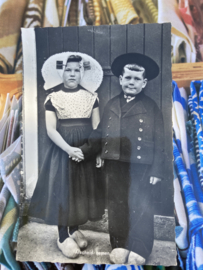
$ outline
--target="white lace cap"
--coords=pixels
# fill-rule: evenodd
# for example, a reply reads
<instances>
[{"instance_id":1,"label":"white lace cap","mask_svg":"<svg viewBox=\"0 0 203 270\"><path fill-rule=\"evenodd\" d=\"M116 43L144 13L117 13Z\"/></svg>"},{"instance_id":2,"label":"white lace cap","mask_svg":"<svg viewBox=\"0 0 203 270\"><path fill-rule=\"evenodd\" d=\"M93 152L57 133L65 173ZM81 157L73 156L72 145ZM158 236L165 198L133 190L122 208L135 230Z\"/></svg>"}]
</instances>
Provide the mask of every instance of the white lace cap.
<instances>
[{"instance_id":1,"label":"white lace cap","mask_svg":"<svg viewBox=\"0 0 203 270\"><path fill-rule=\"evenodd\" d=\"M63 83L63 74L66 63L69 56L74 55L78 55L82 57L84 63L85 62L90 62L90 65L91 69L89 70L85 70L80 85L86 89L91 92L95 92L99 87L100 86L103 79L103 71L101 66L95 59L88 55L83 53L75 52L62 52L64 53L60 53L53 55L47 59L43 65L42 70L42 75L44 79L45 83L44 85L44 89L47 90L56 86L62 83ZM61 69L57 69L56 66L57 61L62 61L63 63L63 68Z\"/></svg>"}]
</instances>

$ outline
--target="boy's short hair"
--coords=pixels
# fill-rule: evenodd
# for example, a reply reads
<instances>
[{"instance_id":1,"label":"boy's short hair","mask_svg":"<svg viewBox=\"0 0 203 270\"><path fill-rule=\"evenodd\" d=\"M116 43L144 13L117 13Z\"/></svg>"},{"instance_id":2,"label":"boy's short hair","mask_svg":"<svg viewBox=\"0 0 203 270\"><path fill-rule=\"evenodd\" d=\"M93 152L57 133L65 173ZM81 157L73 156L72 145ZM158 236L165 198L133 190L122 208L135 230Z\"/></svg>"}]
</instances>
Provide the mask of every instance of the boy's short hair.
<instances>
[{"instance_id":1,"label":"boy's short hair","mask_svg":"<svg viewBox=\"0 0 203 270\"><path fill-rule=\"evenodd\" d=\"M130 69L128 70L143 72L143 77L145 80L146 74L145 68L136 64L128 64L123 67L122 76L124 74L125 68Z\"/></svg>"}]
</instances>

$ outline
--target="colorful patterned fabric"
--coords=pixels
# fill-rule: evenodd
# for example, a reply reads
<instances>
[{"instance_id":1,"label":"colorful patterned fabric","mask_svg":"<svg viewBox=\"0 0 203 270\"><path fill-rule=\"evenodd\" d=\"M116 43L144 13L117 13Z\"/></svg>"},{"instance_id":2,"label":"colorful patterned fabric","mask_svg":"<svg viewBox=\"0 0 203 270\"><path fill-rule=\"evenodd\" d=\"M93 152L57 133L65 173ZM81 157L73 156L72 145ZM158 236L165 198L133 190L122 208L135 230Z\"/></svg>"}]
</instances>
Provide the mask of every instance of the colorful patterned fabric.
<instances>
[{"instance_id":1,"label":"colorful patterned fabric","mask_svg":"<svg viewBox=\"0 0 203 270\"><path fill-rule=\"evenodd\" d=\"M115 14L118 22L118 24L135 24L139 22L139 18L130 0L111 0L111 3Z\"/></svg>"},{"instance_id":2,"label":"colorful patterned fabric","mask_svg":"<svg viewBox=\"0 0 203 270\"><path fill-rule=\"evenodd\" d=\"M5 183L7 177L19 163L21 160L21 135L16 141L3 152L0 156L0 165L1 175Z\"/></svg>"},{"instance_id":3,"label":"colorful patterned fabric","mask_svg":"<svg viewBox=\"0 0 203 270\"><path fill-rule=\"evenodd\" d=\"M189 96L188 101L189 111L192 125L193 143L194 141L195 154L197 169L198 169L199 179L202 188L203 190L203 177L201 173L200 174L201 170L200 171L201 167L200 160L199 146L197 134L196 129L195 116L194 118L193 103L192 98L193 97Z\"/></svg>"},{"instance_id":4,"label":"colorful patterned fabric","mask_svg":"<svg viewBox=\"0 0 203 270\"><path fill-rule=\"evenodd\" d=\"M203 181L202 183L203 175L203 131L202 127L203 127L202 123L203 119L203 103L202 99L203 91L203 83L197 81L195 82L191 82L191 88L190 86L191 91L191 95L189 98L189 106L192 120L195 126L195 131L197 138L198 146L196 143L196 154L198 166L198 170L201 183L203 190ZM197 91L196 86L199 86L199 91Z\"/></svg>"},{"instance_id":5,"label":"colorful patterned fabric","mask_svg":"<svg viewBox=\"0 0 203 270\"><path fill-rule=\"evenodd\" d=\"M12 171L5 179L5 183L12 195L16 203L19 204L20 202L20 181L21 177L20 173L21 165L19 162L18 164Z\"/></svg>"},{"instance_id":6,"label":"colorful patterned fabric","mask_svg":"<svg viewBox=\"0 0 203 270\"><path fill-rule=\"evenodd\" d=\"M144 270L142 266L128 265L118 265L114 264L116 265L107 265L105 266L105 270ZM86 270L92 270L90 269L83 269Z\"/></svg>"},{"instance_id":7,"label":"colorful patterned fabric","mask_svg":"<svg viewBox=\"0 0 203 270\"><path fill-rule=\"evenodd\" d=\"M24 18L24 22L22 26L22 27L26 28L41 27L42 25L42 21L44 4L44 0L29 0L25 13ZM21 38L20 38L18 47L16 60L15 67L15 73L22 73L23 66L22 57L22 47Z\"/></svg>"},{"instance_id":8,"label":"colorful patterned fabric","mask_svg":"<svg viewBox=\"0 0 203 270\"><path fill-rule=\"evenodd\" d=\"M17 243L17 239L20 226L20 217L18 217L14 228L11 241L14 243Z\"/></svg>"},{"instance_id":9,"label":"colorful patterned fabric","mask_svg":"<svg viewBox=\"0 0 203 270\"><path fill-rule=\"evenodd\" d=\"M4 215L5 217L7 208L9 204L10 200L14 201L13 196L18 204L19 203L20 193L20 180L21 178L19 172L19 164L21 160L21 135L17 140L6 149L0 156L0 170L2 178L5 183L0 195L0 219L6 207ZM13 255L7 245L10 240L13 240L13 242L17 242L17 236L19 228L19 219L17 223L17 219L18 207L15 203L11 203L13 216L11 218L12 224L9 225L9 219L5 219L6 225L12 226L12 230L8 232L7 237L5 241L1 243L0 241L3 257L0 257L0 262L4 263L5 258L9 257L8 258L15 262ZM5 222L3 217L1 225ZM8 269L18 269L14 267ZM14 195L10 195L10 192ZM5 232L3 230L2 234Z\"/></svg>"},{"instance_id":10,"label":"colorful patterned fabric","mask_svg":"<svg viewBox=\"0 0 203 270\"><path fill-rule=\"evenodd\" d=\"M19 98L22 94L22 88L23 84L22 79L22 75L20 74L11 74L7 75L3 74L0 73L0 119L1 121L3 114L6 100L7 94L8 92L11 100L14 95L18 100Z\"/></svg>"},{"instance_id":11,"label":"colorful patterned fabric","mask_svg":"<svg viewBox=\"0 0 203 270\"><path fill-rule=\"evenodd\" d=\"M16 51L18 40L20 36L20 29L22 25L23 17L27 3L27 0L18 0L18 2L11 0L3 0L5 1L0 1L0 73L12 73L13 70L16 53Z\"/></svg>"},{"instance_id":12,"label":"colorful patterned fabric","mask_svg":"<svg viewBox=\"0 0 203 270\"><path fill-rule=\"evenodd\" d=\"M158 0L158 23L171 22L172 26L172 63L187 62L195 62L196 60L196 52L195 47L190 37L189 36L185 26L181 19L179 15L178 4L176 0L167 0L169 1L162 0Z\"/></svg>"},{"instance_id":13,"label":"colorful patterned fabric","mask_svg":"<svg viewBox=\"0 0 203 270\"><path fill-rule=\"evenodd\" d=\"M10 193L6 185L4 185L1 191L0 196L0 220L1 222L4 212L5 209L7 204L10 197Z\"/></svg>"},{"instance_id":14,"label":"colorful patterned fabric","mask_svg":"<svg viewBox=\"0 0 203 270\"><path fill-rule=\"evenodd\" d=\"M201 255L203 252L202 230L203 228L203 218L195 195L193 183L189 177L190 173L186 168L176 142L173 138L173 149L174 159L176 171L180 181L182 190L184 197L188 217L189 221L189 239L190 245L189 250L187 255L186 266L186 270L191 270L195 269L200 270L203 266L203 256Z\"/></svg>"},{"instance_id":15,"label":"colorful patterned fabric","mask_svg":"<svg viewBox=\"0 0 203 270\"><path fill-rule=\"evenodd\" d=\"M187 26L187 30L190 37L194 44L195 38L195 33L193 25L194 25L193 19L191 15L190 9L189 0L179 0L179 9L181 17L184 22Z\"/></svg>"},{"instance_id":16,"label":"colorful patterned fabric","mask_svg":"<svg viewBox=\"0 0 203 270\"><path fill-rule=\"evenodd\" d=\"M172 111L173 127L177 145L180 152L183 158L188 169L190 168L190 162L188 153L186 128L187 116L187 97L186 93L184 89L179 89L176 83L173 81L173 107ZM179 180L174 168L174 195L175 211L178 222L178 227L177 225L175 229L176 235L176 243L180 251L181 256L185 258L187 257L187 251L189 246L187 232L188 234L188 226L187 217L184 204L184 201L182 197L182 192Z\"/></svg>"},{"instance_id":17,"label":"colorful patterned fabric","mask_svg":"<svg viewBox=\"0 0 203 270\"><path fill-rule=\"evenodd\" d=\"M173 140L175 171L175 178L179 180L181 189L178 191L183 193L188 220L189 242L190 243L188 253L187 251L186 270L202 269L203 265L203 240L202 236L203 220L203 194L199 179L198 170L196 164L197 162L195 154L196 137L198 140L198 146L201 150L202 133L200 112L199 107L200 107L198 93L200 94L200 91L196 91L195 86L199 82L191 82L191 91L192 95L189 99L190 116L193 120L187 120L187 104L176 84L174 82L174 88L173 99L174 103L173 112L173 120L175 140ZM180 202L176 204L176 194L177 190L175 188L175 205L181 206ZM179 230L181 235L183 230ZM176 234L176 239L180 236ZM201 153L199 159L201 162Z\"/></svg>"},{"instance_id":18,"label":"colorful patterned fabric","mask_svg":"<svg viewBox=\"0 0 203 270\"><path fill-rule=\"evenodd\" d=\"M62 26L63 11L65 2L65 0L57 0L58 15L59 19L60 26Z\"/></svg>"},{"instance_id":19,"label":"colorful patterned fabric","mask_svg":"<svg viewBox=\"0 0 203 270\"><path fill-rule=\"evenodd\" d=\"M2 221L0 227L0 263L6 266L8 269L13 270L19 270L21 269L18 263L15 259L15 258L10 246L10 241L12 234L17 218L18 214L18 210L16 206L15 202L12 196L10 196L9 200L4 213Z\"/></svg>"},{"instance_id":20,"label":"colorful patterned fabric","mask_svg":"<svg viewBox=\"0 0 203 270\"><path fill-rule=\"evenodd\" d=\"M59 19L57 7L56 2L56 0L46 0L44 14L43 27L56 27L60 26L59 23Z\"/></svg>"}]
</instances>

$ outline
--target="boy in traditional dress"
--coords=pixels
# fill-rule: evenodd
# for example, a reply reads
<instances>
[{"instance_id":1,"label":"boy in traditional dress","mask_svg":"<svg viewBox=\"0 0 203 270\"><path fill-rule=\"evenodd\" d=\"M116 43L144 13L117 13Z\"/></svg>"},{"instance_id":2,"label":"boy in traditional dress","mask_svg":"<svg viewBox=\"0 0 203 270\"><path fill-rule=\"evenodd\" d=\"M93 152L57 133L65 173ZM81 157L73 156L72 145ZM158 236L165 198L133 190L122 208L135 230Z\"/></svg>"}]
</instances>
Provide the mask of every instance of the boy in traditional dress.
<instances>
[{"instance_id":1,"label":"boy in traditional dress","mask_svg":"<svg viewBox=\"0 0 203 270\"><path fill-rule=\"evenodd\" d=\"M101 151L101 157L104 162L104 166L105 174L108 178L108 211L110 240L112 248L110 258L113 263L120 264L135 264L139 265L144 264L152 250L154 239L154 227L153 190L163 178L164 158L164 126L162 114L155 101L143 93L148 81L153 79L159 75L159 68L155 61L144 55L136 53L129 53L120 56L115 59L111 68L114 75L118 77L122 89L121 93L109 101L105 107L102 119L96 131L92 133L88 144L81 146L85 159L90 157L93 153Z\"/></svg>"}]
</instances>

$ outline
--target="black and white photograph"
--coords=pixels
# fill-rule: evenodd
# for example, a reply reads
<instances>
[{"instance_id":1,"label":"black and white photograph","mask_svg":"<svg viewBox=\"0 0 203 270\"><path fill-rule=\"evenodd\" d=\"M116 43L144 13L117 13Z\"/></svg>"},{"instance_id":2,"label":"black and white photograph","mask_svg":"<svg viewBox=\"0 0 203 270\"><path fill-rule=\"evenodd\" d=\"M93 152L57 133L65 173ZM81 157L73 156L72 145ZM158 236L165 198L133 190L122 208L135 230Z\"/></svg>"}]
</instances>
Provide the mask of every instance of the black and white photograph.
<instances>
[{"instance_id":1,"label":"black and white photograph","mask_svg":"<svg viewBox=\"0 0 203 270\"><path fill-rule=\"evenodd\" d=\"M24 72L23 107L23 195L21 199L21 226L19 231L17 249L17 261L106 264L147 265L176 265L175 224L174 214L172 148L172 87L171 64L171 24L158 24L120 25L22 29L23 58Z\"/></svg>"}]
</instances>

